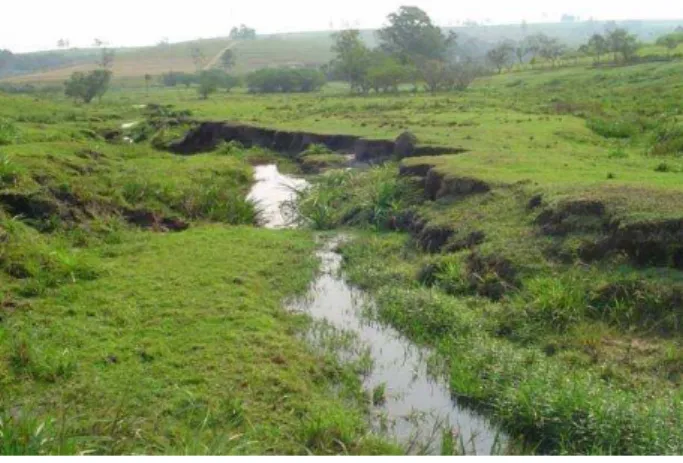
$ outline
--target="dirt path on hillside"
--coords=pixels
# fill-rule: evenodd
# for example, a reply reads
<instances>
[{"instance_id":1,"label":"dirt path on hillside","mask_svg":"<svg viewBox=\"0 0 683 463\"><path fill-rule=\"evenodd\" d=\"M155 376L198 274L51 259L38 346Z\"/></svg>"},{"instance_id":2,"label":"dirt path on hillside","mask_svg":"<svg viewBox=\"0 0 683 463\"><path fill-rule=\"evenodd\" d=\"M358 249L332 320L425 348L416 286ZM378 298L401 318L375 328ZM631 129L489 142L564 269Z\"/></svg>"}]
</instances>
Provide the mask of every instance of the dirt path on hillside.
<instances>
[{"instance_id":1,"label":"dirt path on hillside","mask_svg":"<svg viewBox=\"0 0 683 463\"><path fill-rule=\"evenodd\" d=\"M237 43L238 42L234 41L227 46L215 55L204 68L204 70L209 70L213 68L217 65L220 60L221 56L228 50L232 49Z\"/></svg>"}]
</instances>

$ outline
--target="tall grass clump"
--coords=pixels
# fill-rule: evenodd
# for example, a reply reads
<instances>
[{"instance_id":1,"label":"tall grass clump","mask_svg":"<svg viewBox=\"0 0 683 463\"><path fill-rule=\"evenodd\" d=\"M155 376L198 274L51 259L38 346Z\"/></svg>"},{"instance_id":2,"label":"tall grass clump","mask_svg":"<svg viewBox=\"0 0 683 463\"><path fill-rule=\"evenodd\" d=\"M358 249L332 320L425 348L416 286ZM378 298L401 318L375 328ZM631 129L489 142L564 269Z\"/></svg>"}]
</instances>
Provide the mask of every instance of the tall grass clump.
<instances>
[{"instance_id":1,"label":"tall grass clump","mask_svg":"<svg viewBox=\"0 0 683 463\"><path fill-rule=\"evenodd\" d=\"M76 447L72 440L64 438L58 431L58 427L53 419L40 420L25 413L16 412L10 413L0 408L0 455L13 456L67 455L75 455Z\"/></svg>"},{"instance_id":2,"label":"tall grass clump","mask_svg":"<svg viewBox=\"0 0 683 463\"><path fill-rule=\"evenodd\" d=\"M0 146L5 145L13 144L18 136L18 130L15 124L8 120L0 118Z\"/></svg>"},{"instance_id":3,"label":"tall grass clump","mask_svg":"<svg viewBox=\"0 0 683 463\"><path fill-rule=\"evenodd\" d=\"M640 128L633 122L626 120L610 120L599 118L593 118L586 120L587 127L597 134L605 138L613 138L620 139L631 138L635 136L640 132Z\"/></svg>"},{"instance_id":4,"label":"tall grass clump","mask_svg":"<svg viewBox=\"0 0 683 463\"><path fill-rule=\"evenodd\" d=\"M409 184L397 175L395 166L389 165L362 171L331 171L323 175L308 189L298 192L296 201L292 206L297 214L305 224L315 229L329 229L344 225L367 226L376 230L391 229L399 212L413 203L417 196Z\"/></svg>"},{"instance_id":5,"label":"tall grass clump","mask_svg":"<svg viewBox=\"0 0 683 463\"><path fill-rule=\"evenodd\" d=\"M665 393L656 398L643 400L638 391L623 390L613 387L595 372L581 367L569 367L546 357L536 346L523 347L492 336L480 328L483 307L443 295L434 290L387 287L377 292L378 312L380 317L418 341L431 343L450 360L452 389L455 394L492 411L498 422L513 436L523 436L539 453L562 454L679 454L682 450L683 428L680 421L683 408L675 393Z\"/></svg>"},{"instance_id":6,"label":"tall grass clump","mask_svg":"<svg viewBox=\"0 0 683 463\"><path fill-rule=\"evenodd\" d=\"M96 268L76 251L70 249L56 237L42 235L35 230L16 219L4 218L0 216L0 270L9 276L20 281L22 285L21 292L26 296L34 296L44 294L47 290L58 286L83 280L94 280L98 275Z\"/></svg>"},{"instance_id":7,"label":"tall grass clump","mask_svg":"<svg viewBox=\"0 0 683 463\"><path fill-rule=\"evenodd\" d=\"M7 155L0 155L0 188L10 185L16 181L21 174L22 170L16 163L12 161L11 157Z\"/></svg>"},{"instance_id":8,"label":"tall grass clump","mask_svg":"<svg viewBox=\"0 0 683 463\"><path fill-rule=\"evenodd\" d=\"M683 126L668 126L666 127L659 127L654 133L652 137L651 147L649 153L652 155L657 156L674 155L683 156Z\"/></svg>"}]
</instances>

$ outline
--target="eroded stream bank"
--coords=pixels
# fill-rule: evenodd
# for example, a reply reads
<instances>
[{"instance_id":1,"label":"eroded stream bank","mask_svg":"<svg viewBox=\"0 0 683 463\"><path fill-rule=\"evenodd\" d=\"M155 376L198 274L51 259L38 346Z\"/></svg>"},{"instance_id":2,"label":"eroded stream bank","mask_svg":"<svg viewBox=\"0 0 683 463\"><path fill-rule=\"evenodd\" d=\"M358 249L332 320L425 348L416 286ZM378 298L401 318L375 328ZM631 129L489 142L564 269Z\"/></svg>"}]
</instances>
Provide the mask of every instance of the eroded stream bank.
<instances>
[{"instance_id":1,"label":"eroded stream bank","mask_svg":"<svg viewBox=\"0 0 683 463\"><path fill-rule=\"evenodd\" d=\"M505 439L487 419L459 405L452 396L446 379L429 373L428 362L431 352L413 344L392 328L375 322L366 314L374 302L367 294L347 284L341 271L342 258L335 250L345 237L338 236L327 239L318 253L321 263L319 275L311 285L306 296L291 303L288 307L294 311L306 313L316 320L323 321L337 329L354 334L359 342L367 346L374 368L362 379L367 390L385 390L383 400L374 407L373 424L377 432L384 432L413 452L418 451L436 454L441 452L443 432L451 433L468 453L488 454L497 449ZM292 226L294 217L289 216L285 204L295 199L297 189L306 187L307 181L280 174L275 165L256 167L255 184L249 196L262 209L262 224L270 229Z\"/></svg>"}]
</instances>

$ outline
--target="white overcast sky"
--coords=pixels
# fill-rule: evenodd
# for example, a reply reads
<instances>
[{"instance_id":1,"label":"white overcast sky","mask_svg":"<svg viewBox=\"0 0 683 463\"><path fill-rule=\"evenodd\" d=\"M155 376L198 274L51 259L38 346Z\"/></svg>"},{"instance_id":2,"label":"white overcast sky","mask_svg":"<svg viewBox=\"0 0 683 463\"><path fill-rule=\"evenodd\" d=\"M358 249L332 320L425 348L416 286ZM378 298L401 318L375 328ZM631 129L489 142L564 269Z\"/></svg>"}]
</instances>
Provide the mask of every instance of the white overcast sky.
<instances>
[{"instance_id":1,"label":"white overcast sky","mask_svg":"<svg viewBox=\"0 0 683 463\"><path fill-rule=\"evenodd\" d=\"M387 14L406 4L418 6L426 10L439 26L454 25L463 20L489 21L493 24L528 22L555 22L565 13L579 16L583 19L683 19L683 0L618 1L610 0L406 0L317 0L117 0L105 2L101 0L0 0L0 48L8 48L16 52L53 48L60 37L68 38L73 46L90 46L95 37L102 38L114 46L151 45L166 37L172 42L227 35L232 26L245 23L263 33L327 30L352 26L362 28L375 28L383 24Z\"/></svg>"}]
</instances>

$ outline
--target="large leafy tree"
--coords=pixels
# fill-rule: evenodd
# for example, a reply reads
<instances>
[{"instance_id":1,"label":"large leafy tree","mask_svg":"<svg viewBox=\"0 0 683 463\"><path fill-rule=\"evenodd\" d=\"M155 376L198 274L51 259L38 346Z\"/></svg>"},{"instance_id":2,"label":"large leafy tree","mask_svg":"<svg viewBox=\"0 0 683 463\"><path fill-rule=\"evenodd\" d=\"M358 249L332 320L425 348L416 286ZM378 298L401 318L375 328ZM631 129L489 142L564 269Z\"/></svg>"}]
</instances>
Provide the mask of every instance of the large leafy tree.
<instances>
[{"instance_id":1,"label":"large leafy tree","mask_svg":"<svg viewBox=\"0 0 683 463\"><path fill-rule=\"evenodd\" d=\"M601 56L609 52L609 45L607 41L603 35L599 34L594 34L589 40L587 44L587 49L589 53L595 57L597 63L600 63Z\"/></svg>"},{"instance_id":2,"label":"large leafy tree","mask_svg":"<svg viewBox=\"0 0 683 463\"><path fill-rule=\"evenodd\" d=\"M405 64L423 62L427 60L434 60L445 61L450 47L454 45L456 38L456 34L445 35L439 27L433 24L431 18L422 9L412 6L402 6L398 11L388 16L388 25L377 32L380 43L380 48L387 53L394 56Z\"/></svg>"},{"instance_id":3,"label":"large leafy tree","mask_svg":"<svg viewBox=\"0 0 683 463\"><path fill-rule=\"evenodd\" d=\"M507 41L500 43L487 52L487 60L501 73L504 67L511 63L515 52L515 48L513 44Z\"/></svg>"},{"instance_id":4,"label":"large leafy tree","mask_svg":"<svg viewBox=\"0 0 683 463\"><path fill-rule=\"evenodd\" d=\"M336 56L332 63L332 68L336 74L349 83L353 90L367 92L369 89L368 78L368 72L372 64L372 53L365 44L361 38L358 30L349 29L333 34L334 42L332 49Z\"/></svg>"},{"instance_id":5,"label":"large leafy tree","mask_svg":"<svg viewBox=\"0 0 683 463\"><path fill-rule=\"evenodd\" d=\"M637 38L635 35L629 33L626 29L621 28L617 28L612 30L608 33L606 38L609 46L609 50L614 53L615 61L618 61L618 56L621 55L624 62L630 61L634 58L639 46Z\"/></svg>"}]
</instances>

